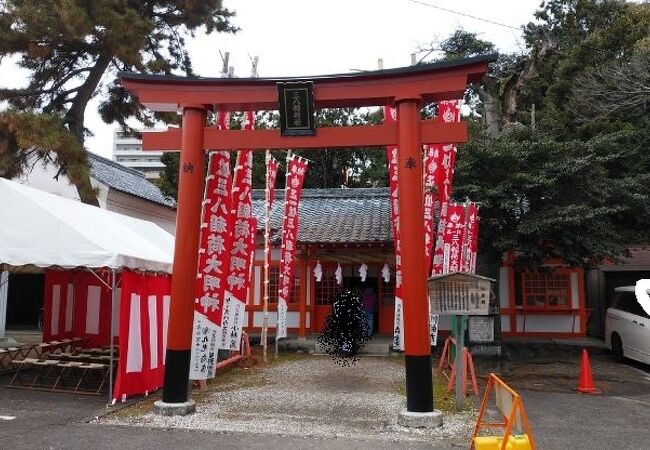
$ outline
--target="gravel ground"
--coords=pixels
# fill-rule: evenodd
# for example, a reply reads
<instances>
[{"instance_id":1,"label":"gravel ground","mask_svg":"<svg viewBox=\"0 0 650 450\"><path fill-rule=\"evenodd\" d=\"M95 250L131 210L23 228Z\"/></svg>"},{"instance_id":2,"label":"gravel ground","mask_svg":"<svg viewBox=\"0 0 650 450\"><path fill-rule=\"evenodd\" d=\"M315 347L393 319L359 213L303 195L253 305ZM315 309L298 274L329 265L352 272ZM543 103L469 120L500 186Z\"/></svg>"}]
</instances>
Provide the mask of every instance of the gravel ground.
<instances>
[{"instance_id":1,"label":"gravel ground","mask_svg":"<svg viewBox=\"0 0 650 450\"><path fill-rule=\"evenodd\" d=\"M151 414L149 408L140 408L143 412L125 410L105 417L100 421L104 423L151 427L174 428L228 432L267 433L286 435L390 441L445 443L449 445L467 445L475 419L474 413L445 414L442 427L428 430L403 428L396 423L397 415L405 406L403 365L388 358L363 358L351 367L340 367L327 357L306 356L298 360L292 360L257 369L235 369L224 374L225 381L211 385L198 401L196 413L185 417L164 417Z\"/></svg>"}]
</instances>

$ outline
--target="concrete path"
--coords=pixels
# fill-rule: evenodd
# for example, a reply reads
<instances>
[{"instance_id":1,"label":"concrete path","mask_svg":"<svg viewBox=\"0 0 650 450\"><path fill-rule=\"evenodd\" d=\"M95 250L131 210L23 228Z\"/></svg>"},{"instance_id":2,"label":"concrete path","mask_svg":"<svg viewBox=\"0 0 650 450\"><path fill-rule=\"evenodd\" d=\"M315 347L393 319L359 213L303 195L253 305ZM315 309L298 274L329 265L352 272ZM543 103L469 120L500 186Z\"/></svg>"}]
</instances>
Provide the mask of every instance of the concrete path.
<instances>
[{"instance_id":1,"label":"concrete path","mask_svg":"<svg viewBox=\"0 0 650 450\"><path fill-rule=\"evenodd\" d=\"M589 450L644 450L650 448L650 366L630 361L623 364L613 361L609 353L590 350L590 357L593 379L596 387L602 390L602 395L597 396L578 394L574 390L578 383L580 368L580 355L578 347L575 352L536 352L531 359L522 358L510 364L509 370L502 374L503 378L522 395L529 419L540 450L562 450L566 449Z\"/></svg>"},{"instance_id":2,"label":"concrete path","mask_svg":"<svg viewBox=\"0 0 650 450\"><path fill-rule=\"evenodd\" d=\"M367 439L332 438L328 439L294 436L283 436L281 428L270 434L228 432L223 433L124 426L110 426L96 423L92 420L96 415L105 412L105 400L97 397L8 389L0 385L0 449L41 450L70 450L105 449L109 450L146 449L223 449L280 450L293 449L320 450L341 449L381 450L395 448L393 443ZM450 447L415 442L403 444L400 448L419 450L442 450ZM5 384L8 379L0 376L0 384Z\"/></svg>"},{"instance_id":3,"label":"concrete path","mask_svg":"<svg viewBox=\"0 0 650 450\"><path fill-rule=\"evenodd\" d=\"M118 426L92 421L93 417L104 411L105 399L94 397L7 389L0 385L0 449L178 449L323 449L434 449L468 448L454 439L421 441L382 439L371 422L366 435L342 435L335 437L318 437L306 432L298 436L278 425L267 431L259 429L254 432L215 432L135 426ZM545 363L519 373L525 379L534 369L541 375L528 384L517 381L540 450L564 450L569 448L580 450L640 450L649 448L650 436L650 367L637 364L609 364L604 359L594 358L592 363L597 371L596 384L602 379L609 384L604 396L581 396L570 391L571 380L557 384L563 377L540 384L539 380L546 375L541 369L551 367ZM338 378L323 380L324 374L311 373L313 383L318 383L333 396L333 406L347 395L372 395L373 390L386 391L394 388L389 384L377 383L377 378L366 371L389 371L389 380L403 378L402 367L386 358L368 359L355 370L349 372L337 367ZM305 423L346 421L341 408L323 409L319 412L311 411L312 416L305 414ZM294 379L306 378L298 366L290 365ZM375 420L357 411L359 422ZM269 403L261 418L265 421L273 408ZM248 384L248 389L259 389L264 387L257 382ZM292 414L297 414L299 405L292 399ZM8 377L2 376L0 384L6 384ZM318 359L323 363L331 361L324 357ZM384 363L374 364L375 359ZM243 395L239 400L248 401Z\"/></svg>"},{"instance_id":4,"label":"concrete path","mask_svg":"<svg viewBox=\"0 0 650 450\"><path fill-rule=\"evenodd\" d=\"M594 396L575 394L565 394L525 391L521 393L540 450L582 449L587 450L644 450L650 448L650 399L644 396L638 398L634 396L624 397Z\"/></svg>"},{"instance_id":5,"label":"concrete path","mask_svg":"<svg viewBox=\"0 0 650 450\"><path fill-rule=\"evenodd\" d=\"M81 424L44 428L40 433L18 436L5 434L4 425L0 423L0 448L22 450L85 450L90 449L123 450L136 449L149 450L153 449L170 450L184 449L265 450L330 450L338 449L383 450L396 449L395 444L382 442L343 438L335 439L321 439L310 437L299 437L275 435L258 435L242 433L221 433L179 430L159 430L138 428ZM423 443L400 444L399 449L428 450L449 450L449 446L434 446Z\"/></svg>"}]
</instances>

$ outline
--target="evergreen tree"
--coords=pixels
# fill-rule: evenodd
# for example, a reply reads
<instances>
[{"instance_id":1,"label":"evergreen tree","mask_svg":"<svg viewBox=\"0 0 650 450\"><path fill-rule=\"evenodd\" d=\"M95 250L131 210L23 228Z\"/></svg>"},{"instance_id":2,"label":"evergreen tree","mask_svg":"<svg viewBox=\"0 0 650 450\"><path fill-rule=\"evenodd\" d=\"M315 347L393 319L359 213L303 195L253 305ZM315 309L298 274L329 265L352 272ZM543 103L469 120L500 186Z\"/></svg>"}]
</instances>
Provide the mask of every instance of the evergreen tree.
<instances>
[{"instance_id":1,"label":"evergreen tree","mask_svg":"<svg viewBox=\"0 0 650 450\"><path fill-rule=\"evenodd\" d=\"M88 133L84 125L86 108L91 98L104 89L106 97L100 108L101 117L108 123L117 122L128 130L127 119L133 116L149 127L156 116L147 112L119 86L115 78L117 70L162 74L180 71L191 76L192 67L184 39L202 27L209 33L237 31L229 21L234 13L222 7L222 0L208 0L193 2L178 0L92 0L2 0L0 4L0 56L19 55L18 66L29 71L27 87L18 89L0 88L0 100L8 101L10 108L0 114L0 176L12 176L24 170L27 159L24 152L36 153L46 162L51 160L74 183L83 202L98 205L96 194L90 185L88 163L84 148L84 140ZM16 117L20 117L21 126L15 127ZM31 131L20 130L24 126Z\"/></svg>"},{"instance_id":2,"label":"evergreen tree","mask_svg":"<svg viewBox=\"0 0 650 450\"><path fill-rule=\"evenodd\" d=\"M454 183L454 196L460 200L470 198L481 203L481 260L496 268L504 251L517 250L520 264L537 265L549 258L558 257L571 264L590 265L608 257L616 259L625 254L629 245L650 243L650 154L647 150L650 138L644 88L631 97L627 92L632 81L639 87L647 77L647 60L650 38L650 5L610 0L554 0L543 3L532 22L523 28L528 51L520 55L501 54L482 81L468 89L467 102L472 108L469 142L459 147ZM432 55L445 60L474 55L492 47L475 35L462 30L430 48ZM536 113L536 125L533 129L533 107Z\"/></svg>"}]
</instances>

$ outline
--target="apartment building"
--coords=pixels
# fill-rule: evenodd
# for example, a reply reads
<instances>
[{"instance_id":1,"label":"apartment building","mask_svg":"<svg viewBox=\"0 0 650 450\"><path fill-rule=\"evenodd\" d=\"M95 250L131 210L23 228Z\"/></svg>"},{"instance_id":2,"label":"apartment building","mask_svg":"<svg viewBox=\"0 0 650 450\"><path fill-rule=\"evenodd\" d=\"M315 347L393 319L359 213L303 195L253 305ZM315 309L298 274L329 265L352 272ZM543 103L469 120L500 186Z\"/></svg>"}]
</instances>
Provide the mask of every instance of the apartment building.
<instances>
[{"instance_id":1,"label":"apartment building","mask_svg":"<svg viewBox=\"0 0 650 450\"><path fill-rule=\"evenodd\" d=\"M151 181L157 180L164 165L160 160L162 152L143 151L141 140L132 136L127 136L121 131L115 131L113 138L113 161L117 162L122 165L136 170L144 174L145 178Z\"/></svg>"}]
</instances>

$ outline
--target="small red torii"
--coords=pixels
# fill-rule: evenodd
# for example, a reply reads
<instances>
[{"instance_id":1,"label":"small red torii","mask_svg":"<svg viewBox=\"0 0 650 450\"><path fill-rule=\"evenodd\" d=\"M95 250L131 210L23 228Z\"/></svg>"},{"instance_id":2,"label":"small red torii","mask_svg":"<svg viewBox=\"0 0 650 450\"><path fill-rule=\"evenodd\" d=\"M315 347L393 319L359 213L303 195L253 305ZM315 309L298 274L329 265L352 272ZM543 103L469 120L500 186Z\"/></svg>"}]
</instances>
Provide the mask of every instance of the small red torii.
<instances>
[{"instance_id":1,"label":"small red torii","mask_svg":"<svg viewBox=\"0 0 650 450\"><path fill-rule=\"evenodd\" d=\"M466 123L444 123L436 119L420 120L420 108L423 103L462 98L468 84L480 81L495 55L483 55L464 59L385 70L325 76L286 78L192 78L172 76L119 73L123 87L137 97L140 103L151 110L162 112L182 111L182 127L160 132L143 132L144 150L180 151L177 222L167 347L163 402L180 405L189 402L189 374L194 295L204 177L204 149L250 149L254 150L372 146L398 146L398 199L400 207L399 225L401 232L405 336L405 352L407 411L411 413L433 413L433 405L428 308L426 294L427 275L425 265L422 170L422 144L461 143L467 140ZM281 136L280 130L222 130L206 126L206 113L215 107L227 111L278 110L278 83L312 81L315 109L395 105L397 113L397 123L368 126L318 128L314 136Z\"/></svg>"}]
</instances>

